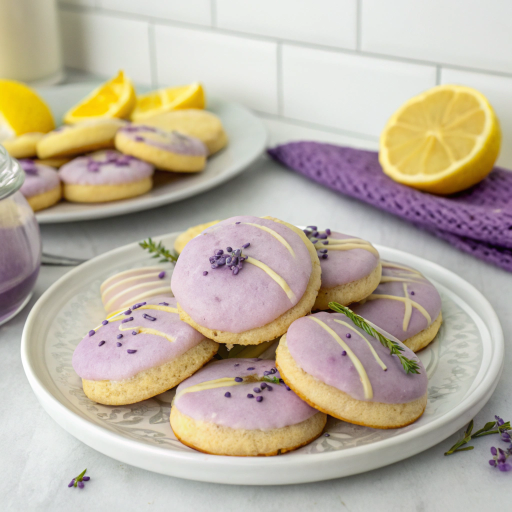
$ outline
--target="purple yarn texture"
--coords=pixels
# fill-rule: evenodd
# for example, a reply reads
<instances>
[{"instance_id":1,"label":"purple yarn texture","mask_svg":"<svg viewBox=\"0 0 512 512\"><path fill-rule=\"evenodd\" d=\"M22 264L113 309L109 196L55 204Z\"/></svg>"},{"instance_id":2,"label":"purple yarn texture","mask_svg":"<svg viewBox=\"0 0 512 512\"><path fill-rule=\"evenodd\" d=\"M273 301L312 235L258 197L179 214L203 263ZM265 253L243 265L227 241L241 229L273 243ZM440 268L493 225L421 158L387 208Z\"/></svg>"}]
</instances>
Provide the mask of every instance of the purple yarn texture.
<instances>
[{"instance_id":1,"label":"purple yarn texture","mask_svg":"<svg viewBox=\"0 0 512 512\"><path fill-rule=\"evenodd\" d=\"M512 272L512 172L496 167L486 179L466 191L446 197L433 195L396 183L383 173L376 152L314 142L292 142L268 150L269 155L278 162L329 188L372 205L402 218L450 243L462 251Z\"/></svg>"}]
</instances>

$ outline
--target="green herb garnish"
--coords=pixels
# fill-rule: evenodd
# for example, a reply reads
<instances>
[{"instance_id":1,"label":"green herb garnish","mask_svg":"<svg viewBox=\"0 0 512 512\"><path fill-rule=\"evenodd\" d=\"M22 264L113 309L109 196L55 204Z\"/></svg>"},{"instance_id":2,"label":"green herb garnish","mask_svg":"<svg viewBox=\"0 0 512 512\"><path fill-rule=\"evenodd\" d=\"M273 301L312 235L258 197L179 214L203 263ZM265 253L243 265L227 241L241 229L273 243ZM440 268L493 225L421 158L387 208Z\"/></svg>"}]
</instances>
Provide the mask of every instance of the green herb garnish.
<instances>
[{"instance_id":1,"label":"green herb garnish","mask_svg":"<svg viewBox=\"0 0 512 512\"><path fill-rule=\"evenodd\" d=\"M355 313L347 307L335 302L329 302L329 308L348 317L356 326L364 330L366 333L379 340L381 344L389 349L391 355L396 355L399 359L406 373L420 374L418 362L401 355L404 349L401 345L394 341L389 339L373 328L360 316Z\"/></svg>"},{"instance_id":2,"label":"green herb garnish","mask_svg":"<svg viewBox=\"0 0 512 512\"><path fill-rule=\"evenodd\" d=\"M280 384L280 380L278 377L274 377L264 376L260 379L263 381L276 384Z\"/></svg>"},{"instance_id":3,"label":"green herb garnish","mask_svg":"<svg viewBox=\"0 0 512 512\"><path fill-rule=\"evenodd\" d=\"M153 254L152 258L162 258L158 261L163 262L167 262L176 263L179 255L174 251L170 251L163 246L162 242L155 243L151 238L146 239L138 244L142 249L146 250L150 253Z\"/></svg>"}]
</instances>

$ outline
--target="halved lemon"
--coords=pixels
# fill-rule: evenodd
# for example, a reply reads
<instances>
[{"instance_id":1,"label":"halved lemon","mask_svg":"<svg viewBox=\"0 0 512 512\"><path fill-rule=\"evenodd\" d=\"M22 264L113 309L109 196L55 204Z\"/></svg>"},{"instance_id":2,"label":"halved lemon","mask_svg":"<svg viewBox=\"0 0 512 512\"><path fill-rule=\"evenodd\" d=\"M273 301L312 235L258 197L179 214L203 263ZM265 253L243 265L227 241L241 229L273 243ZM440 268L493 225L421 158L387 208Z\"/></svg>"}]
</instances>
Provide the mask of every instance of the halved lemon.
<instances>
[{"instance_id":1,"label":"halved lemon","mask_svg":"<svg viewBox=\"0 0 512 512\"><path fill-rule=\"evenodd\" d=\"M40 132L45 133L53 130L55 126L52 114L48 106L36 92L22 83L10 80L0 80L0 141L27 133L34 132Z\"/></svg>"},{"instance_id":2,"label":"halved lemon","mask_svg":"<svg viewBox=\"0 0 512 512\"><path fill-rule=\"evenodd\" d=\"M134 87L130 79L126 77L123 71L120 71L117 76L98 87L79 103L70 109L64 116L64 122L68 124L75 124L85 120L100 118L128 118L134 108L136 101L136 95Z\"/></svg>"},{"instance_id":3,"label":"halved lemon","mask_svg":"<svg viewBox=\"0 0 512 512\"><path fill-rule=\"evenodd\" d=\"M136 106L131 115L132 121L139 121L163 113L173 110L194 108L201 109L205 109L205 95L202 85L198 83L194 83L186 86L184 86L160 89L149 93L138 96Z\"/></svg>"},{"instance_id":4,"label":"halved lemon","mask_svg":"<svg viewBox=\"0 0 512 512\"><path fill-rule=\"evenodd\" d=\"M443 195L455 193L468 188L485 178L492 169L499 153L501 142L501 132L498 119L491 105L483 94L472 88L455 85L442 85L433 88L409 100L392 115L381 134L380 141L379 161L385 173L397 182L422 190Z\"/></svg>"}]
</instances>

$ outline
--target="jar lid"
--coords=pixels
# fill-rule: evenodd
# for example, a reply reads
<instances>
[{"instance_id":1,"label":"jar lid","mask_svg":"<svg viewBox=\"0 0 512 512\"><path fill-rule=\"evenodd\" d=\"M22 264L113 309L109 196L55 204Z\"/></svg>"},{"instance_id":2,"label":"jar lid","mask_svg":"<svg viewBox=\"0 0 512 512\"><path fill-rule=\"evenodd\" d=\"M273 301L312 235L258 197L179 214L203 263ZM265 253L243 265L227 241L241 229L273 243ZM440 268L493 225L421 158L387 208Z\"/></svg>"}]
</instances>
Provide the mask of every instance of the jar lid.
<instances>
[{"instance_id":1,"label":"jar lid","mask_svg":"<svg viewBox=\"0 0 512 512\"><path fill-rule=\"evenodd\" d=\"M4 147L0 144L0 200L11 195L20 189L25 179L25 175L18 161L12 158Z\"/></svg>"}]
</instances>

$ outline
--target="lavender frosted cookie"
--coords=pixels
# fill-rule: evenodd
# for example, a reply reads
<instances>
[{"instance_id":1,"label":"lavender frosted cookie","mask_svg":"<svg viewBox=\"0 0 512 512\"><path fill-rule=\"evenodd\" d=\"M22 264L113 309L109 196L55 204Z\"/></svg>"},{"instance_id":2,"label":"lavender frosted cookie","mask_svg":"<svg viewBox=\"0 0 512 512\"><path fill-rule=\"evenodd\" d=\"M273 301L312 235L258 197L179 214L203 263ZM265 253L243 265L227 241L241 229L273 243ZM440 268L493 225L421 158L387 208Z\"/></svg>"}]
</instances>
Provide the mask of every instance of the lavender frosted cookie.
<instances>
[{"instance_id":1,"label":"lavender frosted cookie","mask_svg":"<svg viewBox=\"0 0 512 512\"><path fill-rule=\"evenodd\" d=\"M378 286L381 274L381 269L379 253L370 243L362 239L330 230L318 231L317 226L309 226L304 231L317 250L322 271L322 283L313 310L327 310L329 302L334 301L344 305L348 305L354 302L360 301L369 295Z\"/></svg>"},{"instance_id":2,"label":"lavender frosted cookie","mask_svg":"<svg viewBox=\"0 0 512 512\"><path fill-rule=\"evenodd\" d=\"M202 452L220 455L243 456L268 456L287 452L309 443L320 435L326 423L326 415L314 409L303 401L280 380L280 375L274 367L275 361L253 359L230 359L212 363L179 385L171 408L170 423L177 438L184 444Z\"/></svg>"},{"instance_id":3,"label":"lavender frosted cookie","mask_svg":"<svg viewBox=\"0 0 512 512\"><path fill-rule=\"evenodd\" d=\"M361 303L353 305L352 310L362 316L401 341L412 350L416 352L426 347L435 337L442 323L441 300L439 293L432 283L418 271L403 265L382 260L382 276L379 285L376 290Z\"/></svg>"},{"instance_id":4,"label":"lavender frosted cookie","mask_svg":"<svg viewBox=\"0 0 512 512\"><path fill-rule=\"evenodd\" d=\"M74 125L64 125L45 135L37 144L37 154L40 159L45 159L73 155L77 155L94 151L114 147L114 139L116 132L127 123L120 119L112 119L100 118L98 119L85 121Z\"/></svg>"},{"instance_id":5,"label":"lavender frosted cookie","mask_svg":"<svg viewBox=\"0 0 512 512\"><path fill-rule=\"evenodd\" d=\"M126 309L129 305L150 299L155 296L165 296L168 298L172 297L169 278L171 269L170 265L162 265L158 266L144 267L124 271L114 275L103 282L100 288L102 301L107 314L111 314L123 308Z\"/></svg>"},{"instance_id":6,"label":"lavender frosted cookie","mask_svg":"<svg viewBox=\"0 0 512 512\"><path fill-rule=\"evenodd\" d=\"M31 160L26 159L19 161L25 173L25 180L20 190L23 195L27 200L29 204L34 211L38 211L49 207L59 202L62 196L61 183L57 171L51 167L35 163Z\"/></svg>"},{"instance_id":7,"label":"lavender frosted cookie","mask_svg":"<svg viewBox=\"0 0 512 512\"><path fill-rule=\"evenodd\" d=\"M254 345L274 339L283 334L294 320L309 313L315 301L320 285L320 265L314 246L300 229L277 219L266 217L238 216L220 222L193 239L185 246L177 262L171 281L171 288L177 300L181 318L208 337L220 343L247 345Z\"/></svg>"},{"instance_id":8,"label":"lavender frosted cookie","mask_svg":"<svg viewBox=\"0 0 512 512\"><path fill-rule=\"evenodd\" d=\"M343 314L322 312L296 320L290 327L286 335L281 338L277 352L276 361L282 378L301 398L317 409L347 422L375 428L396 428L405 426L413 422L423 414L427 401L427 376L424 367L411 350L395 340L403 349L402 355L417 363L419 373L406 373L399 359L377 340L358 327Z\"/></svg>"},{"instance_id":9,"label":"lavender frosted cookie","mask_svg":"<svg viewBox=\"0 0 512 512\"><path fill-rule=\"evenodd\" d=\"M92 400L107 405L121 405L139 402L168 390L193 374L214 356L218 349L218 345L212 341L207 339L188 325L179 319L175 298L156 297L148 301L136 304L119 315L105 320L97 327L89 332L75 349L72 359L73 368L81 378L85 394Z\"/></svg>"},{"instance_id":10,"label":"lavender frosted cookie","mask_svg":"<svg viewBox=\"0 0 512 512\"><path fill-rule=\"evenodd\" d=\"M117 133L115 141L116 148L123 153L134 156L150 163L162 170L187 173L201 171L205 167L208 151L202 140L176 132L167 132L158 128L142 125L130 125L123 128Z\"/></svg>"},{"instance_id":11,"label":"lavender frosted cookie","mask_svg":"<svg viewBox=\"0 0 512 512\"><path fill-rule=\"evenodd\" d=\"M153 183L153 178L154 169L152 165L128 155L124 155L114 150L97 152L77 158L60 168L59 174L64 186L64 197L69 201L75 202L96 203L124 199L141 195L151 190Z\"/></svg>"}]
</instances>

